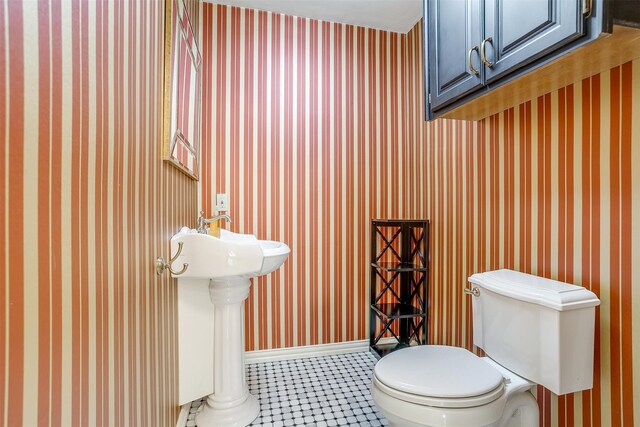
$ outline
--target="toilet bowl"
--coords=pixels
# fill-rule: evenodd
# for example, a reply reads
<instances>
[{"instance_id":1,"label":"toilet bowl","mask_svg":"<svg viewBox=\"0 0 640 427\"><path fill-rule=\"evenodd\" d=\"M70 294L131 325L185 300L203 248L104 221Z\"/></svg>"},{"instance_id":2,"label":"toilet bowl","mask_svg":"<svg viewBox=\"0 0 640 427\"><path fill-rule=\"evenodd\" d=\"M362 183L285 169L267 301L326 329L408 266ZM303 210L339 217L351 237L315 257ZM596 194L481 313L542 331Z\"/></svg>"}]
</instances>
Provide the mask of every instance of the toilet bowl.
<instances>
[{"instance_id":1,"label":"toilet bowl","mask_svg":"<svg viewBox=\"0 0 640 427\"><path fill-rule=\"evenodd\" d=\"M538 405L530 390L535 384L505 369L487 357L481 358L462 348L446 346L415 346L396 351L379 361L374 369L371 391L375 404L392 426L497 426L538 426Z\"/></svg>"},{"instance_id":2,"label":"toilet bowl","mask_svg":"<svg viewBox=\"0 0 640 427\"><path fill-rule=\"evenodd\" d=\"M593 354L595 319L595 308L600 302L596 295L585 288L510 270L498 270L475 274L468 279L473 288L466 292L472 300L473 344L483 350L487 357L479 357L464 348L433 345L407 347L393 352L380 359L374 369L371 392L375 404L392 426L475 427L534 427L538 425L538 405L531 391L538 383L558 395L591 389L593 381Z\"/></svg>"}]
</instances>

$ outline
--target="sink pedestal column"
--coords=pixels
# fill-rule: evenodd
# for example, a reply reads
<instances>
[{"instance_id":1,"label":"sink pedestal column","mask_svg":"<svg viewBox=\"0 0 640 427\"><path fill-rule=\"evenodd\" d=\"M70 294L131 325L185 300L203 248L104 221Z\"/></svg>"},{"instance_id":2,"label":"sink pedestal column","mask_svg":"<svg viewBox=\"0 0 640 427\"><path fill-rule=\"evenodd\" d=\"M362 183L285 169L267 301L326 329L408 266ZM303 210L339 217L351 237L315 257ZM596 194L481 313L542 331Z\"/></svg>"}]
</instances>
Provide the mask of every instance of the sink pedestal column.
<instances>
[{"instance_id":1,"label":"sink pedestal column","mask_svg":"<svg viewBox=\"0 0 640 427\"><path fill-rule=\"evenodd\" d=\"M200 427L227 426L247 426L259 415L260 409L257 399L249 393L245 377L244 354L245 345L244 338L244 302L249 295L250 283L249 279L234 277L222 279L211 279L209 285L210 297L214 307L214 393L208 396L204 409L196 417L196 424Z\"/></svg>"}]
</instances>

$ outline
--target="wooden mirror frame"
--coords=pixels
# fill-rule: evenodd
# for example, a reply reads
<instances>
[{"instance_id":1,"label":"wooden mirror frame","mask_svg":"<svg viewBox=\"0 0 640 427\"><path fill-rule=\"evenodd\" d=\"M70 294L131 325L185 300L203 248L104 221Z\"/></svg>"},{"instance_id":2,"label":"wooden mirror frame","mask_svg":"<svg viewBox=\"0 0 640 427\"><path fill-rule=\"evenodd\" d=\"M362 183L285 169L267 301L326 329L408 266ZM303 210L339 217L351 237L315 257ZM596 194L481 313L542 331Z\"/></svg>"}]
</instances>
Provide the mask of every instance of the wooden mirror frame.
<instances>
[{"instance_id":1,"label":"wooden mirror frame","mask_svg":"<svg viewBox=\"0 0 640 427\"><path fill-rule=\"evenodd\" d=\"M200 164L200 158L201 90L201 68L202 60L197 40L197 36L194 32L183 0L165 0L165 30L164 63L163 130L162 159L197 181ZM191 59L192 67L195 66L196 80L193 98L188 98L189 109L193 111L194 117L193 133L191 140L187 140L182 131L177 125L177 117L173 117L178 109L178 101L174 96L177 92L178 79L174 70L174 61L179 54L182 43L175 43L174 39L182 41L187 45L188 53L187 57ZM187 153L189 161L183 161L173 154L176 150L176 145L179 141L180 153ZM183 39L176 38L176 32L178 32ZM182 11L183 16L176 16ZM189 36L184 32L188 32Z\"/></svg>"}]
</instances>

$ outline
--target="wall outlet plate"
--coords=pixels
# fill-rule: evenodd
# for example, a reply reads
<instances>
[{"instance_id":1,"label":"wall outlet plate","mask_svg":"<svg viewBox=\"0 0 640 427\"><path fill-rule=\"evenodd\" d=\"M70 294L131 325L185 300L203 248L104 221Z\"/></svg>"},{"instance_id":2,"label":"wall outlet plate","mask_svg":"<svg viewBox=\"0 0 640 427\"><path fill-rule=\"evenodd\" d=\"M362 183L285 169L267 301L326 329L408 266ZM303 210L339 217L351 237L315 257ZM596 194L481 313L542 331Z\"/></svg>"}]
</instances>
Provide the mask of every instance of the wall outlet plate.
<instances>
[{"instance_id":1,"label":"wall outlet plate","mask_svg":"<svg viewBox=\"0 0 640 427\"><path fill-rule=\"evenodd\" d=\"M224 212L228 211L228 195L225 193L218 193L220 194L216 194L216 208L218 212Z\"/></svg>"}]
</instances>

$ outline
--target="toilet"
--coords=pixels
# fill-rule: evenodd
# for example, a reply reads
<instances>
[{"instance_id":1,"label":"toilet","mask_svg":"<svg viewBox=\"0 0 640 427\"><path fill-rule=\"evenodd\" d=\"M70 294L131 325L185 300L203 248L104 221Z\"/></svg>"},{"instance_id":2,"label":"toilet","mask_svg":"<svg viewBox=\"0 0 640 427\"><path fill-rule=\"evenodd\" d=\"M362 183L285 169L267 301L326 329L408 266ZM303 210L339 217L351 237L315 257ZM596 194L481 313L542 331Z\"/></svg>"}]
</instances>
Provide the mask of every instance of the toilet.
<instances>
[{"instance_id":1,"label":"toilet","mask_svg":"<svg viewBox=\"0 0 640 427\"><path fill-rule=\"evenodd\" d=\"M486 357L480 357L463 348L434 345L413 346L392 352L379 360L374 369L371 391L374 402L391 426L516 427L538 426L538 405L531 391L539 384L559 395L592 388L593 375L595 308L600 302L596 295L585 288L510 270L505 269L474 274L469 279L472 289L464 289L472 301L473 343L485 352Z\"/></svg>"}]
</instances>

